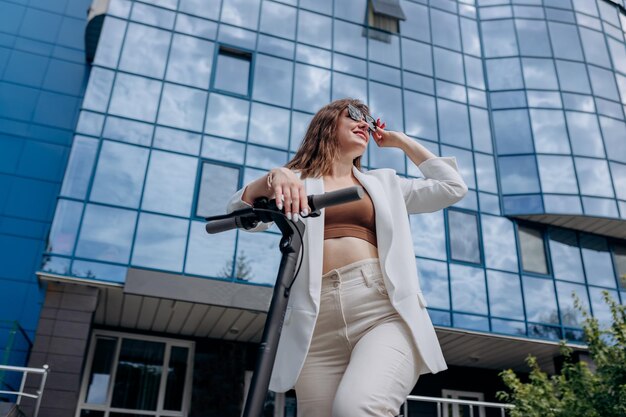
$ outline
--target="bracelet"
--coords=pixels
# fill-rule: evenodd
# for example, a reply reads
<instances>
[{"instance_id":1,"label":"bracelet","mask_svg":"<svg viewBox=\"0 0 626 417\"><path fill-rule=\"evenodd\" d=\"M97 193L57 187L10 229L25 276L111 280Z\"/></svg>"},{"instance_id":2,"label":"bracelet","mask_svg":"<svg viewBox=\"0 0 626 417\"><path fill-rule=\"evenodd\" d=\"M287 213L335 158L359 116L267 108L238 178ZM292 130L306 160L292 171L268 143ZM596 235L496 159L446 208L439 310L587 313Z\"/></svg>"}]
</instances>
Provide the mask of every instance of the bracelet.
<instances>
[{"instance_id":1,"label":"bracelet","mask_svg":"<svg viewBox=\"0 0 626 417\"><path fill-rule=\"evenodd\" d=\"M272 186L272 184L274 177L274 173L270 171L267 175L266 181L267 189L270 190L271 190Z\"/></svg>"}]
</instances>

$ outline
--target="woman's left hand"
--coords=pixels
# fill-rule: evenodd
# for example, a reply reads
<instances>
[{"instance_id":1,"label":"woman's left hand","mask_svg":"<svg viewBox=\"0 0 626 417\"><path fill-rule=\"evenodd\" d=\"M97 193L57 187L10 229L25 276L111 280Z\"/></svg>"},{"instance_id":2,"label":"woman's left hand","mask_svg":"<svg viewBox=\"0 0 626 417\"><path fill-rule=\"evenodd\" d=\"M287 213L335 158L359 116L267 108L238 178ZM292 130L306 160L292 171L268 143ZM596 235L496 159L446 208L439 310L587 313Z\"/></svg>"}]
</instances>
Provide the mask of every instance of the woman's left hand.
<instances>
[{"instance_id":1,"label":"woman's left hand","mask_svg":"<svg viewBox=\"0 0 626 417\"><path fill-rule=\"evenodd\" d=\"M391 131L386 131L385 128L386 124L380 122L380 119L377 119L376 123L377 127L376 131L372 131L372 136L374 140L379 147L392 147L401 148L404 141L409 138L401 132Z\"/></svg>"}]
</instances>

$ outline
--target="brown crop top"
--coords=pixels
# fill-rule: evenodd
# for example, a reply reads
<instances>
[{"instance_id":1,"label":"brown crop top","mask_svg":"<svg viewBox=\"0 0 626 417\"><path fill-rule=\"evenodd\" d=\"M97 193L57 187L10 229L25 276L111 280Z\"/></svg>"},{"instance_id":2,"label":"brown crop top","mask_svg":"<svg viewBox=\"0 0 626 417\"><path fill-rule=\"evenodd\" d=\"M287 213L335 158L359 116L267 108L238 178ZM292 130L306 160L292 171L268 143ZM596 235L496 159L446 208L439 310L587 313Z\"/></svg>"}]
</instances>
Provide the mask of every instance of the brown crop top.
<instances>
[{"instance_id":1,"label":"brown crop top","mask_svg":"<svg viewBox=\"0 0 626 417\"><path fill-rule=\"evenodd\" d=\"M375 215L373 203L366 191L364 198L354 202L328 207L325 210L325 214L324 239L344 237L356 237L367 241L377 247L377 242L375 224Z\"/></svg>"}]
</instances>

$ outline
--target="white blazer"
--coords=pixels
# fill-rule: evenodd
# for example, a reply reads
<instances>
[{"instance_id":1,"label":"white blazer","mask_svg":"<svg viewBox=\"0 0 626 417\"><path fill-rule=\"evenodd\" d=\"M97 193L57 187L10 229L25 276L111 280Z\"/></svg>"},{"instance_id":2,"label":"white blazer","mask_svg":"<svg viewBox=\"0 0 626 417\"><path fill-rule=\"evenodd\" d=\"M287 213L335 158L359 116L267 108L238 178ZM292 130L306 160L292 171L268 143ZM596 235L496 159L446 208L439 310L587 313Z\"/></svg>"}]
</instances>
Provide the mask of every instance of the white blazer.
<instances>
[{"instance_id":1,"label":"white blazer","mask_svg":"<svg viewBox=\"0 0 626 417\"><path fill-rule=\"evenodd\" d=\"M467 191L467 186L459 174L455 157L436 157L424 161L418 166L426 178L410 179L398 176L393 169L379 169L363 172L353 167L354 175L369 194L374 203L378 251L385 284L392 304L410 329L423 363L420 373L436 373L447 368L431 321L426 309L426 302L421 291L418 278L408 214L436 211L449 206L460 200ZM310 344L319 309L323 257L324 213L320 217L303 219L305 225L303 264L292 288L269 388L277 392L285 392L294 386L304 363ZM325 192L322 178L306 178L304 182L307 195ZM243 188L233 196L228 205L228 212L250 206L241 199ZM270 224L259 224L253 231L266 230Z\"/></svg>"}]
</instances>

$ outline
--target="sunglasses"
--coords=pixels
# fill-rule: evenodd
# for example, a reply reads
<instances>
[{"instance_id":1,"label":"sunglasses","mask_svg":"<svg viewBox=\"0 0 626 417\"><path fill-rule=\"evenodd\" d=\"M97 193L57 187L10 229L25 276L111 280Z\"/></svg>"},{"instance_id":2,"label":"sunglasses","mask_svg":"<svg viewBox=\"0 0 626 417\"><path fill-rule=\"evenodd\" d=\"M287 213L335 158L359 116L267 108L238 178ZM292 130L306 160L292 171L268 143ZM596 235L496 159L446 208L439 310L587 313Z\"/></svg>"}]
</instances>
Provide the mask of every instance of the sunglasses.
<instances>
[{"instance_id":1,"label":"sunglasses","mask_svg":"<svg viewBox=\"0 0 626 417\"><path fill-rule=\"evenodd\" d=\"M368 129L372 132L377 130L376 122L374 118L369 115L365 115L356 107L351 104L348 104L348 110L350 118L358 122L365 120L368 125Z\"/></svg>"}]
</instances>

